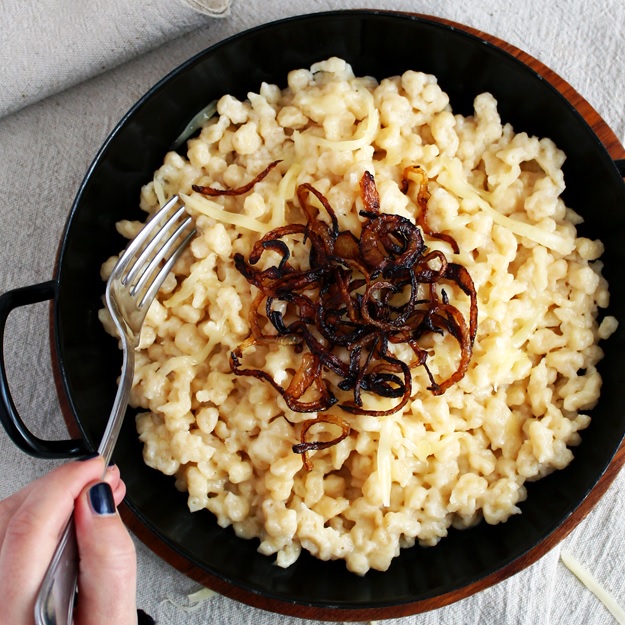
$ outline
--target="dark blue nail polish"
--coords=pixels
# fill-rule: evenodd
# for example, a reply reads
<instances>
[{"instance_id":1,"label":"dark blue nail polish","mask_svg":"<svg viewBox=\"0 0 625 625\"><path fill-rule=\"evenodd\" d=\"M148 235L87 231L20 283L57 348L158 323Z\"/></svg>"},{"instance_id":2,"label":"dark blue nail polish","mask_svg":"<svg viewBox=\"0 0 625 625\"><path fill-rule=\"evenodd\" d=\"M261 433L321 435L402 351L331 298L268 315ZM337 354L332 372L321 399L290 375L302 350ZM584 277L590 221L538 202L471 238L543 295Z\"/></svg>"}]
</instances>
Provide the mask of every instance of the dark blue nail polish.
<instances>
[{"instance_id":1,"label":"dark blue nail polish","mask_svg":"<svg viewBox=\"0 0 625 625\"><path fill-rule=\"evenodd\" d=\"M100 482L89 489L89 500L93 511L98 515L102 515L115 514L116 510L112 490L109 484L105 482Z\"/></svg>"},{"instance_id":2,"label":"dark blue nail polish","mask_svg":"<svg viewBox=\"0 0 625 625\"><path fill-rule=\"evenodd\" d=\"M81 457L76 460L81 461L87 461L94 458L98 457L100 454L97 452L90 452Z\"/></svg>"},{"instance_id":3,"label":"dark blue nail polish","mask_svg":"<svg viewBox=\"0 0 625 625\"><path fill-rule=\"evenodd\" d=\"M144 611L140 609L137 610L138 621L138 625L157 625L154 619Z\"/></svg>"}]
</instances>

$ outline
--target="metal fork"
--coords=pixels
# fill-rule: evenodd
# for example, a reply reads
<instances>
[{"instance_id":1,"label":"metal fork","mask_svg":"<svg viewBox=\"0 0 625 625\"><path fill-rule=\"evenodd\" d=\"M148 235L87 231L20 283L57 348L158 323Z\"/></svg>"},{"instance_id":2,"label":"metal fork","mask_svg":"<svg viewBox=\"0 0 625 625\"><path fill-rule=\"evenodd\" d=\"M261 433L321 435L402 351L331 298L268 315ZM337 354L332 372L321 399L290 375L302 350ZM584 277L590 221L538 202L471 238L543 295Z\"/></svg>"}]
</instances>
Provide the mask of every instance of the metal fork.
<instances>
[{"instance_id":1,"label":"metal fork","mask_svg":"<svg viewBox=\"0 0 625 625\"><path fill-rule=\"evenodd\" d=\"M177 207L179 198L175 195L159 210L132 241L117 262L107 282L106 291L106 304L117 329L123 348L122 370L118 389L107 425L97 452L105 458L105 468L109 463L122 425L130 394L135 367L135 351L139 343L140 332L149 307L176 261L195 234L195 229L184 207ZM73 514L67 524L44 579L35 604L35 620L38 625L71 625L78 574L78 552L74 525Z\"/></svg>"}]
</instances>

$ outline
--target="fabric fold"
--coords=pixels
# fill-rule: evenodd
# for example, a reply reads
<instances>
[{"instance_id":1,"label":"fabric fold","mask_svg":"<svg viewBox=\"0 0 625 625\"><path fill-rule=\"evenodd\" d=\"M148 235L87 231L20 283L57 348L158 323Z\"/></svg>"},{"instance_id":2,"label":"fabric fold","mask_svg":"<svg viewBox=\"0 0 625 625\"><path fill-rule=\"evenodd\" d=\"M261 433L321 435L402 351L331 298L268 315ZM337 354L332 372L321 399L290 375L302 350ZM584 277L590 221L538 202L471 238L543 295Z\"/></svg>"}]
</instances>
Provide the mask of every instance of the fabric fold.
<instances>
[{"instance_id":1,"label":"fabric fold","mask_svg":"<svg viewBox=\"0 0 625 625\"><path fill-rule=\"evenodd\" d=\"M212 17L226 17L229 13L229 0L180 0L191 8L199 12Z\"/></svg>"},{"instance_id":2,"label":"fabric fold","mask_svg":"<svg viewBox=\"0 0 625 625\"><path fill-rule=\"evenodd\" d=\"M230 0L147 0L140 2L126 2L122 0L34 0L27 2L16 0L4 0L0 5L0 58L11 60L0 65L0 116L6 115L103 72L206 24L213 18L227 16Z\"/></svg>"}]
</instances>

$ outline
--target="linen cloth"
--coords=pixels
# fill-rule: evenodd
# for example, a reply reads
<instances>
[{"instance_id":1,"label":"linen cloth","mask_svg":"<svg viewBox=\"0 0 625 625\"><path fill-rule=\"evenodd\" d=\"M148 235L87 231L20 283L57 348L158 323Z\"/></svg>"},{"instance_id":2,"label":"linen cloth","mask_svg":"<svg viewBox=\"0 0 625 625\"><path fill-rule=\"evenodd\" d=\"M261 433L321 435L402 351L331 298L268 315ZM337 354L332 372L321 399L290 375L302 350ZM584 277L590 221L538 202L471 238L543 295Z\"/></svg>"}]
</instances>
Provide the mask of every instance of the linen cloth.
<instances>
[{"instance_id":1,"label":"linen cloth","mask_svg":"<svg viewBox=\"0 0 625 625\"><path fill-rule=\"evenodd\" d=\"M271 0L232 0L218 20L175 0L146 0L138 4L115 0L32 0L28 3L5 0L0 5L0 51L3 66L0 70L0 208L0 292L51 279L56 251L69 209L88 166L104 140L130 106L162 76L203 48L252 26L291 15L340 8L372 8L406 10L439 16L464 23L510 42L539 59L565 79L595 107L622 142L625 138L625 5L619 0L598 0L594 2L527 0L513 4L507 0L474 0L470 3L454 3L444 0ZM511 625L605 625L615 622L605 608L559 561L560 548L566 548L625 606L625 474L620 474L595 509L564 542L528 569L488 590L436 611L389 621L394 625L506 624ZM37 435L48 439L63 438L66 433L56 400L49 357L47 303L16 310L8 321L4 351L13 392L19 410ZM187 614L168 602L168 597L182 604L199 586L170 567L137 541L139 569L138 606L156 618L159 625L242 625L315 625L313 621L271 614L216 595L195 611ZM55 466L59 462L36 460L20 452L0 430L0 498L5 497Z\"/></svg>"},{"instance_id":2,"label":"linen cloth","mask_svg":"<svg viewBox=\"0 0 625 625\"><path fill-rule=\"evenodd\" d=\"M227 14L230 0L142 0L138 2L125 2L105 0L37 0L26 2L19 0L1 0L0 5L0 58L3 62L0 66L0 115L4 115L85 80L196 28L207 22L207 16L222 16Z\"/></svg>"}]
</instances>

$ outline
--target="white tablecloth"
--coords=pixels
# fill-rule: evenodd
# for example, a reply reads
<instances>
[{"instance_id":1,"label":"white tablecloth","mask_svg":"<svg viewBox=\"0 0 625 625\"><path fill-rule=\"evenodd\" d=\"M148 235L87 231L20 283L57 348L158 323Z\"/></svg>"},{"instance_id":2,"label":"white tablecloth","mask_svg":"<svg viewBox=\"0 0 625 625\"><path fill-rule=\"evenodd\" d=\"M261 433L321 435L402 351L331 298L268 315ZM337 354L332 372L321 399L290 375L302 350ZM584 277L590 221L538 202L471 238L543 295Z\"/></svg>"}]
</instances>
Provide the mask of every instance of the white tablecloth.
<instances>
[{"instance_id":1,"label":"white tablecloth","mask_svg":"<svg viewBox=\"0 0 625 625\"><path fill-rule=\"evenodd\" d=\"M146 0L136 3L123 0L29 0L6 0L0 4L0 190L0 291L51 279L55 254L68 211L88 165L118 120L151 85L190 56L217 41L255 25L290 15L339 8L382 8L407 10L450 18L502 38L537 57L568 81L595 107L621 140L625 140L625 4L620 0L598 0L594 2L527 0L475 0L465 4L440 0L378 0L374 3L360 0L232 0L228 12L226 0L212 3L220 18L205 15L176 0ZM528 569L492 588L440 610L392 621L398 625L489 624L603 625L615 622L605 608L559 561L560 547L568 549L625 606L625 475L620 475L588 518L559 546ZM55 398L47 340L47 305L41 304L14 312L10 319L4 348L15 399L36 433L48 438L64 438L65 430ZM292 625L305 623L300 619L270 614L217 596L189 615L167 603L168 596L180 601L199 587L139 544L138 604L163 625L219 624ZM0 430L0 499L50 469L56 462L35 460L19 452Z\"/></svg>"}]
</instances>

